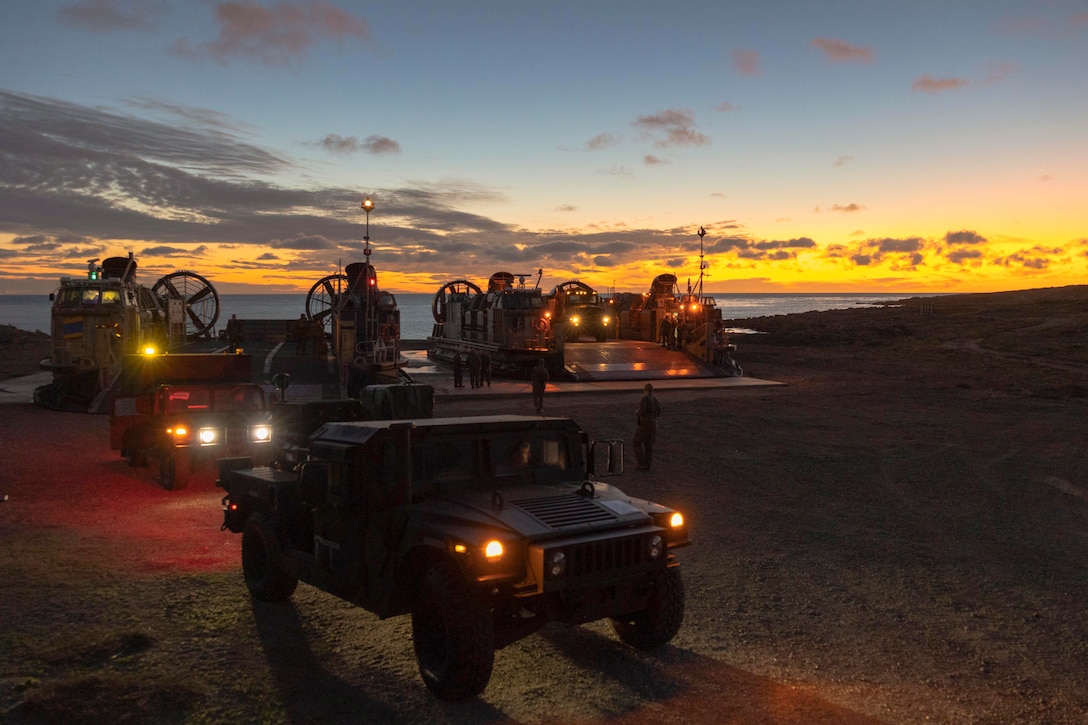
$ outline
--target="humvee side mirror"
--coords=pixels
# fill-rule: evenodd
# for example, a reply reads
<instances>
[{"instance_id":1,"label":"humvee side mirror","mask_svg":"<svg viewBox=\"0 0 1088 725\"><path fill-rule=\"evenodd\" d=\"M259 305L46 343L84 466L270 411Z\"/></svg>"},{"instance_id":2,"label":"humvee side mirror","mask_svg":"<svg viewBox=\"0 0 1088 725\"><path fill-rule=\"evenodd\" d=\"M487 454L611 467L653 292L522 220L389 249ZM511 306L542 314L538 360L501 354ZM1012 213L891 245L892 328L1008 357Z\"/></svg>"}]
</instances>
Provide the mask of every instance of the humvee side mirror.
<instances>
[{"instance_id":1,"label":"humvee side mirror","mask_svg":"<svg viewBox=\"0 0 1088 725\"><path fill-rule=\"evenodd\" d=\"M588 474L602 477L623 475L624 449L623 440L615 439L604 440L594 441L590 444L587 470Z\"/></svg>"},{"instance_id":2,"label":"humvee side mirror","mask_svg":"<svg viewBox=\"0 0 1088 725\"><path fill-rule=\"evenodd\" d=\"M279 373L272 377L272 384L279 392L279 401L285 401L285 391L290 385L290 373Z\"/></svg>"}]
</instances>

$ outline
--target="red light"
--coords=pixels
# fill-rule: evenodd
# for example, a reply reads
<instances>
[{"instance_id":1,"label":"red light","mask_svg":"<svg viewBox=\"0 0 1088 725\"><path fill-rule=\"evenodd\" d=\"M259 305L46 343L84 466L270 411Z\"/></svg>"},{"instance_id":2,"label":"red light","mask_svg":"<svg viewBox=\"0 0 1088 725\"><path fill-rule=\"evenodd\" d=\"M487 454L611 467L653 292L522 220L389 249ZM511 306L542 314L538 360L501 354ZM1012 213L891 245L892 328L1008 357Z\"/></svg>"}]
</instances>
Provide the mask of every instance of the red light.
<instances>
[{"instance_id":1,"label":"red light","mask_svg":"<svg viewBox=\"0 0 1088 725\"><path fill-rule=\"evenodd\" d=\"M238 505L234 503L231 503L229 507L231 511L237 511L238 509Z\"/></svg>"}]
</instances>

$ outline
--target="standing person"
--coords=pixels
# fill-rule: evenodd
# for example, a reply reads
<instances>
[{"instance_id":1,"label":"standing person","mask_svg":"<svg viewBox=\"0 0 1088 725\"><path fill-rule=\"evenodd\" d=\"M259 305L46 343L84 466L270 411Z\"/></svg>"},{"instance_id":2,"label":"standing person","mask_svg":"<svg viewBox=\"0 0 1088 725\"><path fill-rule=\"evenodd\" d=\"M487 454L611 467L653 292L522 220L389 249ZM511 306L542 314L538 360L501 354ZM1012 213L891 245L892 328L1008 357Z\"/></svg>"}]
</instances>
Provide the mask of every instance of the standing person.
<instances>
[{"instance_id":1,"label":"standing person","mask_svg":"<svg viewBox=\"0 0 1088 725\"><path fill-rule=\"evenodd\" d=\"M470 384L473 389L481 387L481 361L479 353L474 349L470 349L468 356L468 363L470 379Z\"/></svg>"},{"instance_id":2,"label":"standing person","mask_svg":"<svg viewBox=\"0 0 1088 725\"><path fill-rule=\"evenodd\" d=\"M241 321L237 319L236 314L232 314L230 319L227 324L226 329L228 340L232 353L237 352L242 342L242 338Z\"/></svg>"},{"instance_id":3,"label":"standing person","mask_svg":"<svg viewBox=\"0 0 1088 725\"><path fill-rule=\"evenodd\" d=\"M313 350L314 356L320 358L327 355L328 349L325 337L324 327L322 322L315 318L309 323L309 336L313 341Z\"/></svg>"},{"instance_id":4,"label":"standing person","mask_svg":"<svg viewBox=\"0 0 1088 725\"><path fill-rule=\"evenodd\" d=\"M670 320L666 315L661 321L659 326L660 332L660 342L662 347L669 348L671 344L672 332L672 328Z\"/></svg>"},{"instance_id":5,"label":"standing person","mask_svg":"<svg viewBox=\"0 0 1088 725\"><path fill-rule=\"evenodd\" d=\"M296 354L301 355L305 353L307 341L309 334L309 324L306 318L305 314L300 314L299 319L293 324L293 333L296 343Z\"/></svg>"},{"instance_id":6,"label":"standing person","mask_svg":"<svg viewBox=\"0 0 1088 725\"><path fill-rule=\"evenodd\" d=\"M491 360L489 355L486 351L481 353L480 357L481 361L481 367L482 381L486 383L487 387L491 387Z\"/></svg>"},{"instance_id":7,"label":"standing person","mask_svg":"<svg viewBox=\"0 0 1088 725\"><path fill-rule=\"evenodd\" d=\"M653 393L653 386L650 382L644 385L644 393L637 410L637 425L633 440L633 445L638 468L642 470L649 470L652 464L653 446L655 442L657 425L657 419L660 415L660 405Z\"/></svg>"},{"instance_id":8,"label":"standing person","mask_svg":"<svg viewBox=\"0 0 1088 725\"><path fill-rule=\"evenodd\" d=\"M455 352L453 360L453 368L454 384L455 388L459 388L463 387L463 368L460 352Z\"/></svg>"},{"instance_id":9,"label":"standing person","mask_svg":"<svg viewBox=\"0 0 1088 725\"><path fill-rule=\"evenodd\" d=\"M543 402L546 385L549 379L549 375L542 356L532 371L531 378L533 402L537 413L543 413Z\"/></svg>"}]
</instances>

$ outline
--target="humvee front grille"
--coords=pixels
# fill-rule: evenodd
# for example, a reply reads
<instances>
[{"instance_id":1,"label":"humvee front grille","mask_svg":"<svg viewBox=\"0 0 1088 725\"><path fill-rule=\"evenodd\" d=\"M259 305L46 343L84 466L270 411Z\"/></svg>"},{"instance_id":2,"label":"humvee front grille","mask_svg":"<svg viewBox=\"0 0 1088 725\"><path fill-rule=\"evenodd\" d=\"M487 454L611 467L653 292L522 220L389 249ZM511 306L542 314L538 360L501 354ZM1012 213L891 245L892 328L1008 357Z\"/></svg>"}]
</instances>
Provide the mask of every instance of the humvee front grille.
<instances>
[{"instance_id":1,"label":"humvee front grille","mask_svg":"<svg viewBox=\"0 0 1088 725\"><path fill-rule=\"evenodd\" d=\"M515 501L513 504L548 526L559 529L614 520L616 516L610 511L579 494L571 494L564 496L557 496Z\"/></svg>"},{"instance_id":2,"label":"humvee front grille","mask_svg":"<svg viewBox=\"0 0 1088 725\"><path fill-rule=\"evenodd\" d=\"M584 543L564 548L569 560L569 576L573 579L593 578L637 568L646 561L646 543L643 536L627 536L629 537L607 539Z\"/></svg>"}]
</instances>

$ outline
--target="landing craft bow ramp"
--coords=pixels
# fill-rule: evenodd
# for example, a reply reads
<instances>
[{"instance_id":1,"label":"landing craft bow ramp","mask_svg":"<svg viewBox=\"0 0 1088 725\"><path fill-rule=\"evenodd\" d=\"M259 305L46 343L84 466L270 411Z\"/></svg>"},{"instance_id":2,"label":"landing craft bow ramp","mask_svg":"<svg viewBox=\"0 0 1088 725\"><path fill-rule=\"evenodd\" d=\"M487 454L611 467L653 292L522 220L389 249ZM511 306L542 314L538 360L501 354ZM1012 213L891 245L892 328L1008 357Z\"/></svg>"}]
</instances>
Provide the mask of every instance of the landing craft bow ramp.
<instances>
[{"instance_id":1,"label":"landing craft bow ramp","mask_svg":"<svg viewBox=\"0 0 1088 725\"><path fill-rule=\"evenodd\" d=\"M667 349L653 342L636 340L614 340L600 343L582 343L566 345L564 349L564 367L574 380L588 382L638 380L659 380L685 378L711 378L724 376L723 372L684 351Z\"/></svg>"}]
</instances>

